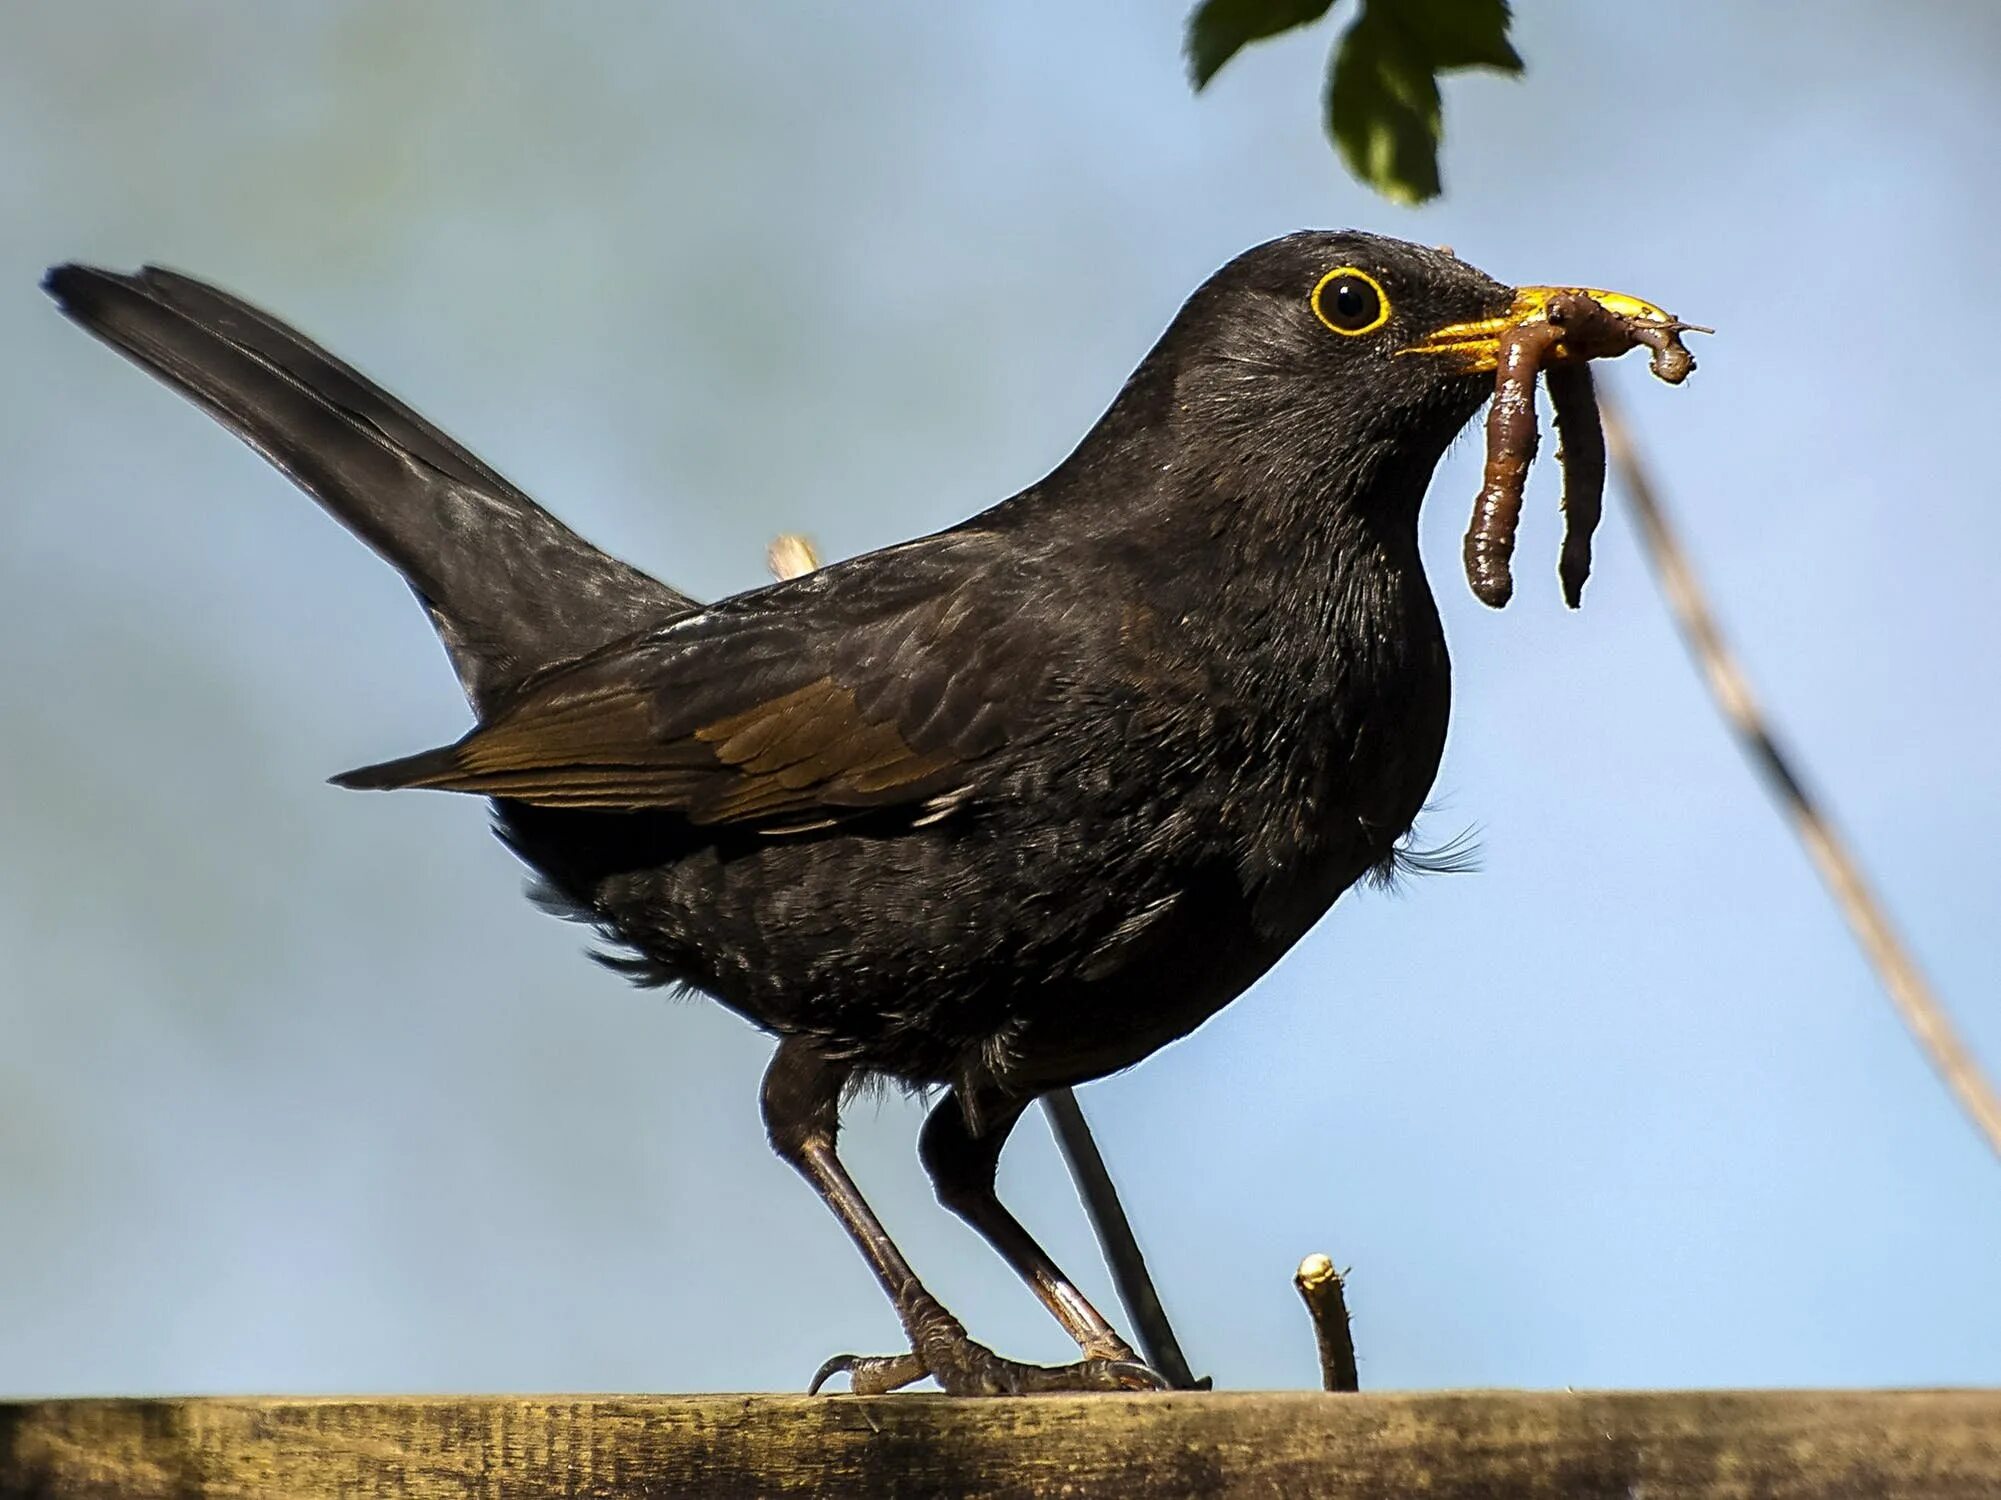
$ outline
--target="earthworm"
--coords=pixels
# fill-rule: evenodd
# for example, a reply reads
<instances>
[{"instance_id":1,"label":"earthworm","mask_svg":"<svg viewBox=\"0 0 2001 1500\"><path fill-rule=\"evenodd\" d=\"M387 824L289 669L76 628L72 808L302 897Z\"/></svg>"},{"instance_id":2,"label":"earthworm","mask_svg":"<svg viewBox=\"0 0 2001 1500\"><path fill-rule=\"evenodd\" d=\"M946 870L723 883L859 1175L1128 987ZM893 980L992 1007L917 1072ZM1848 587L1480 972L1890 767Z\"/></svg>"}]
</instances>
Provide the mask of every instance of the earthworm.
<instances>
[{"instance_id":1,"label":"earthworm","mask_svg":"<svg viewBox=\"0 0 2001 1500\"><path fill-rule=\"evenodd\" d=\"M1696 364L1679 337L1683 331L1710 331L1676 321L1664 323L1618 313L1579 289L1553 295L1541 313L1504 332L1498 342L1495 395L1486 420L1487 451L1482 484L1464 542L1463 557L1469 585L1482 602L1499 609L1514 592L1510 566L1527 474L1539 446L1534 387L1538 373L1546 375L1559 433L1566 525L1559 575L1567 604L1576 609L1591 566L1591 537L1602 515L1606 452L1588 360L1613 357L1641 344L1649 348L1651 373L1671 385L1685 380Z\"/></svg>"},{"instance_id":2,"label":"earthworm","mask_svg":"<svg viewBox=\"0 0 2001 1500\"><path fill-rule=\"evenodd\" d=\"M1463 558L1468 581L1477 597L1493 608L1501 608L1509 601L1514 587L1509 565L1522 504L1524 480L1538 448L1534 380L1548 351L1561 339L1564 330L1551 321L1539 320L1510 330L1500 341L1495 395L1486 420L1487 453L1483 483L1475 502L1472 521L1464 540Z\"/></svg>"},{"instance_id":3,"label":"earthworm","mask_svg":"<svg viewBox=\"0 0 2001 1500\"><path fill-rule=\"evenodd\" d=\"M1601 518L1606 474L1606 448L1589 364L1553 366L1545 373L1559 439L1558 459L1563 478L1562 508L1566 522L1559 565L1559 577L1567 606L1578 609L1592 563L1592 536Z\"/></svg>"}]
</instances>

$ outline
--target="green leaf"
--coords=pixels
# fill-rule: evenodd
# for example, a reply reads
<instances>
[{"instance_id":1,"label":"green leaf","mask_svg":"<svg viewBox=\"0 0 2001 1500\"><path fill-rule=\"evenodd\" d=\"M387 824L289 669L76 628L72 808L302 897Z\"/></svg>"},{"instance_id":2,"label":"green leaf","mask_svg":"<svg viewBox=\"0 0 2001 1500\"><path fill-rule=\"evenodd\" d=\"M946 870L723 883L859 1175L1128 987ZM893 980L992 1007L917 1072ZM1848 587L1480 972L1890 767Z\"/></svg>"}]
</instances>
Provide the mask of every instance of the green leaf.
<instances>
[{"instance_id":1,"label":"green leaf","mask_svg":"<svg viewBox=\"0 0 2001 1500\"><path fill-rule=\"evenodd\" d=\"M1327 131L1353 175L1393 201L1413 205L1437 196L1441 190L1438 161L1443 114L1437 80L1440 72L1480 66L1518 74L1523 63L1505 36L1510 18L1506 0L1367 0L1362 14L1344 34L1330 65L1325 103Z\"/></svg>"},{"instance_id":2,"label":"green leaf","mask_svg":"<svg viewBox=\"0 0 2001 1500\"><path fill-rule=\"evenodd\" d=\"M1407 34L1437 72L1474 67L1485 67L1512 74L1521 73L1523 61L1507 38L1511 17L1507 0L1394 0L1386 7L1378 0L1377 8L1387 10L1386 18Z\"/></svg>"},{"instance_id":3,"label":"green leaf","mask_svg":"<svg viewBox=\"0 0 2001 1500\"><path fill-rule=\"evenodd\" d=\"M1401 30L1382 21L1382 6L1372 4L1344 35L1331 64L1326 100L1326 127L1350 173L1393 201L1409 205L1434 197L1440 190L1436 151L1442 128L1441 106L1435 76L1409 46Z\"/></svg>"},{"instance_id":4,"label":"green leaf","mask_svg":"<svg viewBox=\"0 0 2001 1500\"><path fill-rule=\"evenodd\" d=\"M1193 86L1199 91L1233 55L1244 46L1319 19L1330 7L1333 0L1201 0L1188 21L1185 50Z\"/></svg>"}]
</instances>

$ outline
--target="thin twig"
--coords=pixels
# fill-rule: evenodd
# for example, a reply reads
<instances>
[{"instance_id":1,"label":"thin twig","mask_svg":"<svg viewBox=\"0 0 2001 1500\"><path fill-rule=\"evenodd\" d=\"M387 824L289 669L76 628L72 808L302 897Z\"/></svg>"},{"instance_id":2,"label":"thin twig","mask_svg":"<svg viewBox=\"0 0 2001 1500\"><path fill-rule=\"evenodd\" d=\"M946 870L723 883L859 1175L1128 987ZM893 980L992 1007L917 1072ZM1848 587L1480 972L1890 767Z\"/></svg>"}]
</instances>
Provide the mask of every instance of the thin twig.
<instances>
[{"instance_id":1,"label":"thin twig","mask_svg":"<svg viewBox=\"0 0 2001 1500\"><path fill-rule=\"evenodd\" d=\"M1148 1364L1178 1390L1209 1389L1209 1377L1195 1378L1177 1341L1145 1263L1144 1257L1073 1089L1058 1088L1042 1096L1043 1106L1079 1191L1119 1295L1133 1324Z\"/></svg>"},{"instance_id":2,"label":"thin twig","mask_svg":"<svg viewBox=\"0 0 2001 1500\"><path fill-rule=\"evenodd\" d=\"M1343 1277L1327 1255L1316 1253L1305 1257L1295 1274L1294 1285L1305 1304L1315 1329L1323 1391L1350 1393L1359 1391L1359 1378L1348 1309L1345 1300Z\"/></svg>"},{"instance_id":3,"label":"thin twig","mask_svg":"<svg viewBox=\"0 0 2001 1500\"><path fill-rule=\"evenodd\" d=\"M1778 747L1742 671L1722 637L1690 565L1663 512L1652 480L1617 406L1602 388L1599 397L1609 453L1637 518L1643 543L1689 650L1701 668L1712 696L1795 830L1910 1032L1990 1148L2001 1157L2001 1102L1956 1031L1946 1009L1908 952L1846 845Z\"/></svg>"}]
</instances>

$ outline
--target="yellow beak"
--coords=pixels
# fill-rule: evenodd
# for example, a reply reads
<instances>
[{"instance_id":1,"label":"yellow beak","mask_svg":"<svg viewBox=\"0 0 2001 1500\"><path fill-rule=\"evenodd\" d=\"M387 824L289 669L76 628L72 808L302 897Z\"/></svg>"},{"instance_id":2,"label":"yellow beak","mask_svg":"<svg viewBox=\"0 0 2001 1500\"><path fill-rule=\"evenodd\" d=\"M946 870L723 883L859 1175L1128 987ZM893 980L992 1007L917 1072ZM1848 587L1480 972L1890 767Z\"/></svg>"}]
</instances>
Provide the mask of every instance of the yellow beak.
<instances>
[{"instance_id":1,"label":"yellow beak","mask_svg":"<svg viewBox=\"0 0 2001 1500\"><path fill-rule=\"evenodd\" d=\"M1686 327L1661 308L1632 296L1600 289L1531 286L1518 288L1509 312L1499 317L1448 325L1437 329L1418 342L1397 351L1399 355L1441 355L1453 357L1465 373L1490 372L1497 368L1503 334L1546 319L1550 301L1563 293L1583 294L1620 319L1657 324L1668 330ZM1632 347L1629 342L1616 351L1573 348L1560 341L1549 348L1543 363L1576 362Z\"/></svg>"}]
</instances>

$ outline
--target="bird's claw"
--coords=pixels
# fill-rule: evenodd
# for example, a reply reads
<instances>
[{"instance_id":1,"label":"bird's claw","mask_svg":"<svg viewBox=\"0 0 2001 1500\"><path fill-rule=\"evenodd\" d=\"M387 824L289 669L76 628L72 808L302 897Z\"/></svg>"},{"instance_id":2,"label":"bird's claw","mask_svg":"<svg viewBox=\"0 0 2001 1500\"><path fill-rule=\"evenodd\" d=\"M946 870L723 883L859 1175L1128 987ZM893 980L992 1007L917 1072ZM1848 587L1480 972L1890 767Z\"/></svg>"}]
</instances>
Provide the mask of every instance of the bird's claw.
<instances>
[{"instance_id":1,"label":"bird's claw","mask_svg":"<svg viewBox=\"0 0 2001 1500\"><path fill-rule=\"evenodd\" d=\"M848 1374L851 1394L862 1395L887 1394L926 1377L930 1372L918 1356L913 1352L894 1356L868 1356L849 1353L834 1356L823 1363L810 1382L807 1392L809 1396L818 1394L825 1383L837 1374Z\"/></svg>"},{"instance_id":2,"label":"bird's claw","mask_svg":"<svg viewBox=\"0 0 2001 1500\"><path fill-rule=\"evenodd\" d=\"M1016 1395L1065 1392L1169 1390L1170 1381L1146 1365L1133 1359L1088 1358L1063 1366L1041 1366L1006 1359L972 1340L941 1342L927 1354L914 1351L890 1356L838 1355L823 1364L808 1387L808 1395L815 1394L836 1374L848 1374L851 1394L876 1395L894 1391L929 1376L948 1394L962 1396Z\"/></svg>"},{"instance_id":3,"label":"bird's claw","mask_svg":"<svg viewBox=\"0 0 2001 1500\"><path fill-rule=\"evenodd\" d=\"M1115 1384L1091 1388L1137 1391L1168 1391L1173 1389L1172 1382L1164 1375L1138 1360L1086 1360L1083 1364L1095 1367Z\"/></svg>"}]
</instances>

